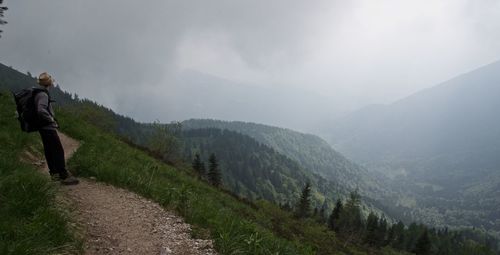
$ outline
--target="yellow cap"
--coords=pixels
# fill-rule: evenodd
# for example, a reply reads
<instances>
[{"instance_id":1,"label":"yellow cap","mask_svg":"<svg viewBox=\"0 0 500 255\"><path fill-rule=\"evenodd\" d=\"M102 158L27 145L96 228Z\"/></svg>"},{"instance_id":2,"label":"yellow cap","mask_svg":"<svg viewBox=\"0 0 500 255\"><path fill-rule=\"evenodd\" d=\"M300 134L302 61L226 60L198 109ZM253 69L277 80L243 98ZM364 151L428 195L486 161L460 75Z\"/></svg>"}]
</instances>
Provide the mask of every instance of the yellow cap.
<instances>
[{"instance_id":1,"label":"yellow cap","mask_svg":"<svg viewBox=\"0 0 500 255\"><path fill-rule=\"evenodd\" d=\"M48 73L44 72L40 74L37 81L39 85L43 86L48 87L52 85L53 85L53 80L51 76Z\"/></svg>"}]
</instances>

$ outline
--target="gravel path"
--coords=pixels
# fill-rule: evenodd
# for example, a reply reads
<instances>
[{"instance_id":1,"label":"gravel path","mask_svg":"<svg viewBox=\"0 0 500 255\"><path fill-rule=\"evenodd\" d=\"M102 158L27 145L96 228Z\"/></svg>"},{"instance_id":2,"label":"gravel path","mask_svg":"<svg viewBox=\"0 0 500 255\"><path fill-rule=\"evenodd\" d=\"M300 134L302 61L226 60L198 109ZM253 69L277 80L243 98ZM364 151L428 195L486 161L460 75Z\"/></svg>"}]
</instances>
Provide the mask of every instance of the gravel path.
<instances>
[{"instance_id":1,"label":"gravel path","mask_svg":"<svg viewBox=\"0 0 500 255\"><path fill-rule=\"evenodd\" d=\"M188 255L209 254L216 254L213 248L212 241L195 239L190 236L191 227L184 222L182 218L170 212L166 211L159 205L134 193L90 180L80 179L81 184L73 186L64 186L65 195L74 207L76 220L83 227L86 239L85 246L85 254L159 254L163 255L172 254ZM65 157L69 158L79 147L79 142L61 133L60 134L61 141L65 150Z\"/></svg>"}]
</instances>

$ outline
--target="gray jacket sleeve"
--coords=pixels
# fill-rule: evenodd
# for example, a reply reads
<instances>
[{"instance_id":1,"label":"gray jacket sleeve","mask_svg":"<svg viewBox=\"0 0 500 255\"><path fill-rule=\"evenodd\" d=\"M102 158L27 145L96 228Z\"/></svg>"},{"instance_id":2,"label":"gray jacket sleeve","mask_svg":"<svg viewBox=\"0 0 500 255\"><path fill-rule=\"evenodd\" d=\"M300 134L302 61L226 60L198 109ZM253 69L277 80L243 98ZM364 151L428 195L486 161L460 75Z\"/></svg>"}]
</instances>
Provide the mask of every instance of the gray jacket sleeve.
<instances>
[{"instance_id":1,"label":"gray jacket sleeve","mask_svg":"<svg viewBox=\"0 0 500 255\"><path fill-rule=\"evenodd\" d=\"M55 124L55 122L54 118L49 111L49 98L47 94L42 92L38 93L35 97L35 104L39 119L43 124Z\"/></svg>"}]
</instances>

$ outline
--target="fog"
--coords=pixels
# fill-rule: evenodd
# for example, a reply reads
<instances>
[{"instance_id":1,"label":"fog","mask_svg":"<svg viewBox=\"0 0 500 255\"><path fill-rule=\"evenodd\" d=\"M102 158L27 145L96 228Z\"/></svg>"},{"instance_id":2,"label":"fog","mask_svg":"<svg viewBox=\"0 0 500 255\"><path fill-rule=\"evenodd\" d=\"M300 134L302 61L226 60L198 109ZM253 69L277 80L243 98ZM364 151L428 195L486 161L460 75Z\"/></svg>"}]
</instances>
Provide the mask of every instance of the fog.
<instances>
[{"instance_id":1,"label":"fog","mask_svg":"<svg viewBox=\"0 0 500 255\"><path fill-rule=\"evenodd\" d=\"M414 0L348 1L176 1L84 0L64 1L6 0L5 5L10 9L5 13L8 23L0 40L0 62L25 72L29 71L34 75L44 71L51 73L63 89L91 99L140 121L160 120L164 122L194 118L213 118L260 122L313 132L342 114L370 104L389 103L427 87L500 59L500 2L491 0L479 1L455 0L431 1Z\"/></svg>"}]
</instances>

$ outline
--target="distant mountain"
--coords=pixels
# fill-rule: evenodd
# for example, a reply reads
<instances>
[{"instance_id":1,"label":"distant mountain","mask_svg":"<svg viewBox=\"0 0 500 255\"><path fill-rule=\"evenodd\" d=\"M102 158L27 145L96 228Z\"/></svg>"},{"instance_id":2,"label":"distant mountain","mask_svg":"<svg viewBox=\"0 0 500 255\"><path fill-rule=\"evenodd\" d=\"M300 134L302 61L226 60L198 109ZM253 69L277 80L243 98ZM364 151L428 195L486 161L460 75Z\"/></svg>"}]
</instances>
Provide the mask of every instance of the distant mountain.
<instances>
[{"instance_id":1,"label":"distant mountain","mask_svg":"<svg viewBox=\"0 0 500 255\"><path fill-rule=\"evenodd\" d=\"M209 118L225 120L235 120L242 119L253 122L289 127L300 130L309 130L315 128L325 117L338 116L332 109L339 108L332 106L335 102L309 91L289 86L285 88L264 84L251 84L234 81L192 70L186 70L175 75L170 82L172 85L170 90L164 95L160 104L162 108L161 114L151 117L155 119L183 120L189 118ZM138 111L147 111L146 107L139 107ZM330 110L324 106L329 104Z\"/></svg>"},{"instance_id":2,"label":"distant mountain","mask_svg":"<svg viewBox=\"0 0 500 255\"><path fill-rule=\"evenodd\" d=\"M427 89L387 106L376 106L368 107L339 120L330 130L331 143L340 151L352 159L368 168L382 172L396 179L396 183L407 197L398 202L404 207L411 208L412 217L430 223L441 224L445 223L457 226L473 226L500 231L500 143L500 61L452 79L437 86Z\"/></svg>"}]
</instances>

